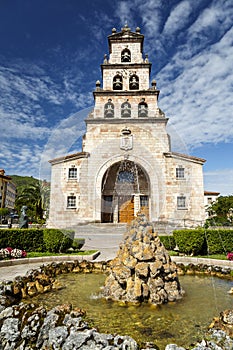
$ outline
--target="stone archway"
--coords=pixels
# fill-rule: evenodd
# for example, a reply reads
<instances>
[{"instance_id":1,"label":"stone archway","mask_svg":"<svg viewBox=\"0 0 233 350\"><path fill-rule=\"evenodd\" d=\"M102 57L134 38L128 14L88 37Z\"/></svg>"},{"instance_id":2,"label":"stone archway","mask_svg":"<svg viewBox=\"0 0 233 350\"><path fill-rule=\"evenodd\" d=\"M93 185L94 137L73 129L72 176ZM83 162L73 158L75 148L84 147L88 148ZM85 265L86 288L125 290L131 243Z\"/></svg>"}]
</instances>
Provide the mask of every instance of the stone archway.
<instances>
[{"instance_id":1,"label":"stone archway","mask_svg":"<svg viewBox=\"0 0 233 350\"><path fill-rule=\"evenodd\" d=\"M102 178L101 191L101 222L127 223L132 221L139 211L143 211L149 218L149 203L150 189L148 176L144 169L138 164L128 159L124 159L113 164L106 170Z\"/></svg>"}]
</instances>

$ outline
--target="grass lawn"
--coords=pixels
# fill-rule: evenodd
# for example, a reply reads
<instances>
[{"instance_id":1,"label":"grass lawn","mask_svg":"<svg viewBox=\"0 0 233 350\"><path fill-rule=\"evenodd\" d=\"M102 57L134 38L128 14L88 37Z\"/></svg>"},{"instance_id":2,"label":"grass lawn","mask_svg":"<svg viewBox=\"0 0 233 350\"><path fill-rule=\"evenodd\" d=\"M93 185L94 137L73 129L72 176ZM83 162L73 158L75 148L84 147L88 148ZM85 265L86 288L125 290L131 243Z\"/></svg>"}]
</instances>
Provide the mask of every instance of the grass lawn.
<instances>
[{"instance_id":1,"label":"grass lawn","mask_svg":"<svg viewBox=\"0 0 233 350\"><path fill-rule=\"evenodd\" d=\"M195 257L200 258L206 258L213 259L224 260L228 260L225 254L213 254L213 255L197 256Z\"/></svg>"},{"instance_id":2,"label":"grass lawn","mask_svg":"<svg viewBox=\"0 0 233 350\"><path fill-rule=\"evenodd\" d=\"M39 257L54 256L60 256L79 255L91 255L98 251L96 250L85 250L87 251L82 251L65 253L61 253L43 252L28 252L27 254L27 258Z\"/></svg>"},{"instance_id":3,"label":"grass lawn","mask_svg":"<svg viewBox=\"0 0 233 350\"><path fill-rule=\"evenodd\" d=\"M191 256L187 255L187 257L194 258L204 258L211 259L224 260L228 260L226 255L224 254L215 254L211 255L203 255ZM173 251L169 251L169 255L172 256L179 256L179 253Z\"/></svg>"}]
</instances>

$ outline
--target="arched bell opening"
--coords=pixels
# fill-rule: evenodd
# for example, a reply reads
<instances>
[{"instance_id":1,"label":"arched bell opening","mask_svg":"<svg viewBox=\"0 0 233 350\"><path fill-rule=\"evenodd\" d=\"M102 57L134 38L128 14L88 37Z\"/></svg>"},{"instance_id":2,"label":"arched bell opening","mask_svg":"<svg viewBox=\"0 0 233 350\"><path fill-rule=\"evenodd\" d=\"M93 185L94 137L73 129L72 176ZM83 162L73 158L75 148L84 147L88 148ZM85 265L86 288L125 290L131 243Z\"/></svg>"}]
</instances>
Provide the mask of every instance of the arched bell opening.
<instances>
[{"instance_id":1,"label":"arched bell opening","mask_svg":"<svg viewBox=\"0 0 233 350\"><path fill-rule=\"evenodd\" d=\"M107 169L103 177L102 182L101 218L101 222L126 223L131 222L137 214L139 212L143 212L149 217L149 205L150 189L148 176L144 169L139 165L129 160L123 160L114 164Z\"/></svg>"}]
</instances>

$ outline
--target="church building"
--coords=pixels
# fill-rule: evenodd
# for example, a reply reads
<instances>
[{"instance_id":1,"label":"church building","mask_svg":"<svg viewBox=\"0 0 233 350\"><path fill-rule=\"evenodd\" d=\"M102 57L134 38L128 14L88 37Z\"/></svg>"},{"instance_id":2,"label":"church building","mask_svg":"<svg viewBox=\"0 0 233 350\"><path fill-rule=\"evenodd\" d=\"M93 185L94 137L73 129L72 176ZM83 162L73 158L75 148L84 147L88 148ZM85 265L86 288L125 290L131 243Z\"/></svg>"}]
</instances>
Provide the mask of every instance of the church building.
<instances>
[{"instance_id":1,"label":"church building","mask_svg":"<svg viewBox=\"0 0 233 350\"><path fill-rule=\"evenodd\" d=\"M74 226L85 223L124 223L129 222L140 212L144 212L152 222L167 225L171 224L177 227L194 227L203 224L205 219L203 176L203 169L204 159L171 151L170 137L166 130L168 119L165 114L158 106L159 91L154 80L150 81L151 64L147 55L143 54L143 45L144 37L140 32L140 28L136 28L134 33L126 24L119 33L113 27L112 34L108 36L109 54L104 56L104 60L101 66L102 74L102 84L98 79L94 93L94 109L86 118L86 133L83 137L82 146L82 151L51 160L51 193L49 226L62 228Z\"/></svg>"}]
</instances>

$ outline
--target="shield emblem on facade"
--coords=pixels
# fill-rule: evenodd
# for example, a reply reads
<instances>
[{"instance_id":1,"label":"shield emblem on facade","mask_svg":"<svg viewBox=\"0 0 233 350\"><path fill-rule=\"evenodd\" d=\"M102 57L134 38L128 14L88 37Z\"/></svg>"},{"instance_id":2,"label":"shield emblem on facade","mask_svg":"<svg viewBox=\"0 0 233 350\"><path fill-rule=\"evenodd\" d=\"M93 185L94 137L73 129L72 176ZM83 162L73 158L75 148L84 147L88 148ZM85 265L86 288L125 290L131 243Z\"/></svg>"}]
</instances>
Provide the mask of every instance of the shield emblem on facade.
<instances>
[{"instance_id":1,"label":"shield emblem on facade","mask_svg":"<svg viewBox=\"0 0 233 350\"><path fill-rule=\"evenodd\" d=\"M127 135L129 136L121 136L120 144L120 148L124 150L131 150L133 147L133 136L131 135Z\"/></svg>"}]
</instances>

